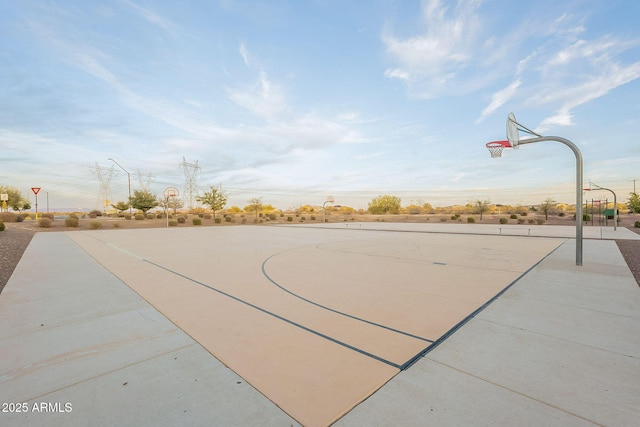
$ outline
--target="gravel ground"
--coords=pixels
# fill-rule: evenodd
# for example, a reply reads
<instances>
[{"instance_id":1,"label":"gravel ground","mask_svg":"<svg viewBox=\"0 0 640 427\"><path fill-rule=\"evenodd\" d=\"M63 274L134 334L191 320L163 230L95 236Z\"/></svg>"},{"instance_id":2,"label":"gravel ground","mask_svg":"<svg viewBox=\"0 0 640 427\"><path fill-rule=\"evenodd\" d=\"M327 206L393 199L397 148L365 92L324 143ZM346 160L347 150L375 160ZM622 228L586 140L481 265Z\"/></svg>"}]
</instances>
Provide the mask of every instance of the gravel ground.
<instances>
[{"instance_id":1,"label":"gravel ground","mask_svg":"<svg viewBox=\"0 0 640 427\"><path fill-rule=\"evenodd\" d=\"M8 281L14 270L35 233L33 229L22 227L17 224L6 224L6 229L0 233L0 293Z\"/></svg>"},{"instance_id":2,"label":"gravel ground","mask_svg":"<svg viewBox=\"0 0 640 427\"><path fill-rule=\"evenodd\" d=\"M0 291L1 293L10 277L35 233L34 228L15 223L8 223L4 231L0 232ZM616 242L621 252L636 280L640 286L640 240L617 240ZM640 229L636 228L628 228L632 231L640 234Z\"/></svg>"}]
</instances>

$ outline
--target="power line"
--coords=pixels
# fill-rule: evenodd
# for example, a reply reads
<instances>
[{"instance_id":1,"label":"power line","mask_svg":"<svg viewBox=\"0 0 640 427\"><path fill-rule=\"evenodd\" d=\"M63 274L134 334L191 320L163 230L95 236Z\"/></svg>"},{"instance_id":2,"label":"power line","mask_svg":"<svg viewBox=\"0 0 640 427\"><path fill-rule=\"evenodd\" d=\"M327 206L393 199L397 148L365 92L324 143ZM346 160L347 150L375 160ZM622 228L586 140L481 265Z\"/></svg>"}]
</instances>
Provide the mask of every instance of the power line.
<instances>
[{"instance_id":1,"label":"power line","mask_svg":"<svg viewBox=\"0 0 640 427\"><path fill-rule=\"evenodd\" d=\"M187 199L188 203L188 208L193 210L194 206L194 200L198 197L199 193L197 182L197 176L200 171L200 167L197 160L193 163L188 163L183 155L183 161L180 165L184 171L185 177L185 184L184 188L183 193Z\"/></svg>"},{"instance_id":2,"label":"power line","mask_svg":"<svg viewBox=\"0 0 640 427\"><path fill-rule=\"evenodd\" d=\"M99 166L96 161L95 166L90 168L97 176L100 184L100 187L97 200L95 208L98 209L102 208L104 210L105 207L108 206L111 196L111 192L110 183L114 173L114 167L113 165L109 168Z\"/></svg>"}]
</instances>

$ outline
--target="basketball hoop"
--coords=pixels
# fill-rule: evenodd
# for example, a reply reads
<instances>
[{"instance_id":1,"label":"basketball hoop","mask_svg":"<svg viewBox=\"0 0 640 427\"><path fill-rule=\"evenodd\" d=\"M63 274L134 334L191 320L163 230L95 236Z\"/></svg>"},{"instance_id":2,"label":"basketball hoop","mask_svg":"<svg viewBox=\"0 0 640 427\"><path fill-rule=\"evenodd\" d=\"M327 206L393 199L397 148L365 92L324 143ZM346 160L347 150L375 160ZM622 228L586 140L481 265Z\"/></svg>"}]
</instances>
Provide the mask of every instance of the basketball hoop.
<instances>
[{"instance_id":1,"label":"basketball hoop","mask_svg":"<svg viewBox=\"0 0 640 427\"><path fill-rule=\"evenodd\" d=\"M508 140L502 140L500 141L494 141L486 143L486 146L489 151L492 158L498 158L502 156L503 149L512 147Z\"/></svg>"}]
</instances>

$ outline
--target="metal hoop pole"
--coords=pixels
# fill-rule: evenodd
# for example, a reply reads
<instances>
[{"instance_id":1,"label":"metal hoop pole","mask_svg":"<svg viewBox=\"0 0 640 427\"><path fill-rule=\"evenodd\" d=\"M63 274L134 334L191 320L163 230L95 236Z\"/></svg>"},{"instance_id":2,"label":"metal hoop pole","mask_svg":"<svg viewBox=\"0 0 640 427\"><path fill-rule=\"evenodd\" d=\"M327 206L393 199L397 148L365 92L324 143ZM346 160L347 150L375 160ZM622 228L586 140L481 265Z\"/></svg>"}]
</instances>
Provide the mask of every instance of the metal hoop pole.
<instances>
[{"instance_id":1,"label":"metal hoop pole","mask_svg":"<svg viewBox=\"0 0 640 427\"><path fill-rule=\"evenodd\" d=\"M561 137L551 136L544 136L546 137L533 138L519 141L519 145L524 144L546 141L554 141L562 143L566 145L574 152L576 159L576 266L582 266L583 250L583 219L582 200L583 166L583 160L581 152L576 145L569 140Z\"/></svg>"}]
</instances>

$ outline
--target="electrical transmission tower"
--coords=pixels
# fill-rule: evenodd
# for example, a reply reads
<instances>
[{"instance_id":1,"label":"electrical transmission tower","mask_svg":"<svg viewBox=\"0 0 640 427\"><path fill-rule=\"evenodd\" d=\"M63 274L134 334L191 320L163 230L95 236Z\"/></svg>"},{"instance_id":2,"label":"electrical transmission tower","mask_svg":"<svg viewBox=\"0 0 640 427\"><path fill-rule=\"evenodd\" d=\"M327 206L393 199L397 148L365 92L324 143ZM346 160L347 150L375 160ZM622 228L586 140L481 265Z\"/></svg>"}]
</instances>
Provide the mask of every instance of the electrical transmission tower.
<instances>
[{"instance_id":1,"label":"electrical transmission tower","mask_svg":"<svg viewBox=\"0 0 640 427\"><path fill-rule=\"evenodd\" d=\"M179 164L183 168L185 176L185 184L183 193L188 203L188 208L193 209L195 200L199 195L197 183L197 176L200 170L200 166L198 165L197 160L193 163L187 163L183 155L183 162Z\"/></svg>"},{"instance_id":2,"label":"electrical transmission tower","mask_svg":"<svg viewBox=\"0 0 640 427\"><path fill-rule=\"evenodd\" d=\"M111 197L111 192L110 183L114 173L114 165L108 168L99 166L96 161L95 166L91 168L93 173L97 175L100 185L98 196L96 203L96 209L102 209L104 212L106 208L109 205Z\"/></svg>"},{"instance_id":3,"label":"electrical transmission tower","mask_svg":"<svg viewBox=\"0 0 640 427\"><path fill-rule=\"evenodd\" d=\"M151 183L154 181L154 176L149 171L147 174L143 174L139 169L136 173L139 184L143 191L149 192Z\"/></svg>"}]
</instances>

